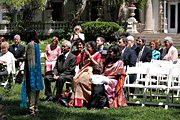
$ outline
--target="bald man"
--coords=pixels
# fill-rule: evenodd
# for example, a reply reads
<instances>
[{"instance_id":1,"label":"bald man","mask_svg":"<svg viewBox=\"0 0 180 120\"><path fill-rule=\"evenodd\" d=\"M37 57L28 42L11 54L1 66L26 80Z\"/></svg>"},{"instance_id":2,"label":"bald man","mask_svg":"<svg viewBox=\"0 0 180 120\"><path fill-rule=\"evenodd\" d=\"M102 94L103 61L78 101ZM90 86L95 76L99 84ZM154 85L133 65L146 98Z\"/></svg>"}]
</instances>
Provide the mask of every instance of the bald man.
<instances>
[{"instance_id":1,"label":"bald man","mask_svg":"<svg viewBox=\"0 0 180 120\"><path fill-rule=\"evenodd\" d=\"M20 44L21 40L21 39L20 35L15 35L14 38L14 42L11 46L10 44L9 50L14 56L17 60L15 64L15 65L17 69L20 65L18 64L20 64L20 60L24 58L25 51L25 47L24 46Z\"/></svg>"}]
</instances>

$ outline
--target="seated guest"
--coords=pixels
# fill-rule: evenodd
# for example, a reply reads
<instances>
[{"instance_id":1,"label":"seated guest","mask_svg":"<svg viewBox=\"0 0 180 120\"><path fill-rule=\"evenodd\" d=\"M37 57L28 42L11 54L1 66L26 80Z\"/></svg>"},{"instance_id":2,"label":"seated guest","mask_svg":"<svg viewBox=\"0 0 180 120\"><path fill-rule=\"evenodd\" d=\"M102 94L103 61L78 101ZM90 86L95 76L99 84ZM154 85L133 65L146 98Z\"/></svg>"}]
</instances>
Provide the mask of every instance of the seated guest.
<instances>
[{"instance_id":1,"label":"seated guest","mask_svg":"<svg viewBox=\"0 0 180 120\"><path fill-rule=\"evenodd\" d=\"M102 75L96 74L93 73L93 75L90 79L92 84L91 85L91 98L88 104L88 109L92 108L96 108L101 109L107 106L108 98L107 100L107 95L105 93L105 89L104 84L109 84L111 83L109 78Z\"/></svg>"},{"instance_id":2,"label":"seated guest","mask_svg":"<svg viewBox=\"0 0 180 120\"><path fill-rule=\"evenodd\" d=\"M96 42L98 47L98 51L104 52L102 51L107 51L107 48L104 46L105 40L103 37L97 37Z\"/></svg>"},{"instance_id":3,"label":"seated guest","mask_svg":"<svg viewBox=\"0 0 180 120\"><path fill-rule=\"evenodd\" d=\"M152 51L152 59L156 60L160 60L161 58L161 54L157 47L158 46L156 40L151 40L149 44L150 47Z\"/></svg>"},{"instance_id":4,"label":"seated guest","mask_svg":"<svg viewBox=\"0 0 180 120\"><path fill-rule=\"evenodd\" d=\"M165 47L163 49L162 58L163 60L172 61L174 62L177 61L178 57L178 51L173 45L173 39L170 37L168 36L164 38L164 45Z\"/></svg>"},{"instance_id":5,"label":"seated guest","mask_svg":"<svg viewBox=\"0 0 180 120\"><path fill-rule=\"evenodd\" d=\"M70 38L71 44L72 42L71 51L73 51L73 52L77 50L76 46L74 44L79 38L84 41L85 39L85 37L83 33L82 34L82 29L80 25L76 25L74 28L74 31Z\"/></svg>"},{"instance_id":6,"label":"seated guest","mask_svg":"<svg viewBox=\"0 0 180 120\"><path fill-rule=\"evenodd\" d=\"M45 89L45 95L47 96L46 100L49 101L53 100L52 92L51 89L51 82L53 79L53 77L52 72L56 63L56 61L58 57L61 53L60 45L59 47L58 45L58 41L59 43L58 37L56 34L52 39L51 44L49 44L46 46L45 53L45 75L44 79Z\"/></svg>"},{"instance_id":7,"label":"seated guest","mask_svg":"<svg viewBox=\"0 0 180 120\"><path fill-rule=\"evenodd\" d=\"M85 59L86 55L84 48L85 44L83 40L80 38L78 38L74 44L76 46L77 50L73 52L72 52L76 57L77 61L76 66L76 70L75 68L76 73L76 75L83 66L83 59Z\"/></svg>"},{"instance_id":8,"label":"seated guest","mask_svg":"<svg viewBox=\"0 0 180 120\"><path fill-rule=\"evenodd\" d=\"M14 56L16 58L16 62L15 66L16 68L20 67L21 63L22 65L22 60L24 59L25 51L25 47L24 46L20 44L21 40L20 35L15 35L14 38L14 44L10 45L9 50Z\"/></svg>"},{"instance_id":9,"label":"seated guest","mask_svg":"<svg viewBox=\"0 0 180 120\"><path fill-rule=\"evenodd\" d=\"M2 36L0 36L0 47L1 45L1 43L6 41L6 39ZM1 47L0 48L1 51Z\"/></svg>"},{"instance_id":10,"label":"seated guest","mask_svg":"<svg viewBox=\"0 0 180 120\"><path fill-rule=\"evenodd\" d=\"M161 44L161 43L160 39L156 39L155 42L157 51L158 50L159 51L161 55L160 59L162 60L163 47L162 49Z\"/></svg>"},{"instance_id":11,"label":"seated guest","mask_svg":"<svg viewBox=\"0 0 180 120\"><path fill-rule=\"evenodd\" d=\"M10 52L8 51L9 47L9 43L7 42L2 42L1 45L0 61L0 63L6 65L7 66L7 70L0 72L0 75L6 75L11 74L9 73L15 74L15 60L14 55Z\"/></svg>"},{"instance_id":12,"label":"seated guest","mask_svg":"<svg viewBox=\"0 0 180 120\"><path fill-rule=\"evenodd\" d=\"M80 25L78 25L74 27L74 30L73 35L72 33L70 40L72 44L74 42L78 39L76 38L81 38L84 42L85 38L85 37L83 33L82 34L82 29Z\"/></svg>"},{"instance_id":13,"label":"seated guest","mask_svg":"<svg viewBox=\"0 0 180 120\"><path fill-rule=\"evenodd\" d=\"M111 84L105 85L106 95L107 93L109 106L111 108L121 107L122 106L127 106L125 97L123 89L124 81L126 76L124 68L123 62L124 61L120 60L120 55L121 57L119 50L120 52L119 46L117 45L111 45L108 52L108 56L106 60L104 70L103 75L111 79Z\"/></svg>"},{"instance_id":14,"label":"seated guest","mask_svg":"<svg viewBox=\"0 0 180 120\"><path fill-rule=\"evenodd\" d=\"M138 37L136 42L137 42L138 55L137 56L137 62L150 62L152 58L152 52L150 48L149 48L145 45L146 41L144 37Z\"/></svg>"},{"instance_id":15,"label":"seated guest","mask_svg":"<svg viewBox=\"0 0 180 120\"><path fill-rule=\"evenodd\" d=\"M81 68L79 73L74 77L73 86L74 86L73 90L73 94L69 103L69 106L82 107L84 101L88 103L89 99L90 101L91 91L91 85L89 84L90 82L90 78L92 75L92 70L96 71L97 69L101 69L100 65L101 59L101 53L99 52L98 51L97 47L96 42L92 41L89 41L87 44L85 51L86 55L86 56L83 61L83 67Z\"/></svg>"},{"instance_id":16,"label":"seated guest","mask_svg":"<svg viewBox=\"0 0 180 120\"><path fill-rule=\"evenodd\" d=\"M71 44L69 41L65 40L62 44L61 49L62 47L62 53L57 59L55 66L53 70L54 78L56 81L56 90L57 88L56 94L56 98L58 99L62 97L61 95L63 90L64 83L67 81L72 82L73 78L75 74L76 58L77 57L70 52Z\"/></svg>"}]
</instances>

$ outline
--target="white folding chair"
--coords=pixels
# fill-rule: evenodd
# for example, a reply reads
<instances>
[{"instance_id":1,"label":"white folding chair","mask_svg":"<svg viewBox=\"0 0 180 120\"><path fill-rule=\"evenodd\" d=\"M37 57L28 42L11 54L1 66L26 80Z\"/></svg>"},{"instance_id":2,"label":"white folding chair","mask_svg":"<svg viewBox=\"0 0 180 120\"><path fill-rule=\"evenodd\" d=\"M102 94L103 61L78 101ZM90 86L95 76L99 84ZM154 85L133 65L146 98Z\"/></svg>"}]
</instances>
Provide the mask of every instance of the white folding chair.
<instances>
[{"instance_id":1,"label":"white folding chair","mask_svg":"<svg viewBox=\"0 0 180 120\"><path fill-rule=\"evenodd\" d=\"M124 83L124 88L128 88L126 90L128 100L129 100L129 96L132 95L133 95L134 98L136 98L136 96L141 95L139 96L143 96L145 86L145 82L148 70L148 68L142 67L128 67L126 72L127 76ZM134 77L136 77L134 82L132 84L130 81L130 75L134 75ZM136 93L130 93L130 88L133 89L131 88L135 88L134 92ZM143 93L141 93L140 94L139 89L142 89Z\"/></svg>"},{"instance_id":2,"label":"white folding chair","mask_svg":"<svg viewBox=\"0 0 180 120\"><path fill-rule=\"evenodd\" d=\"M156 97L158 101L158 97L164 97L166 98L166 102L165 104L161 102L157 104L161 105L165 105L165 108L169 107L167 106L168 98L169 91L168 86L170 82L169 80L170 74L170 72L171 68L169 67L157 67L151 66L153 67L149 68L149 71L147 76L148 76L146 80L146 84L145 91L146 89L144 96L145 94L144 98L144 102L148 101L146 100L147 96L146 93L149 88L150 90L150 102L152 102L152 96ZM155 94L152 94L152 90L154 90ZM160 93L161 90L161 95ZM146 104L145 102L144 104Z\"/></svg>"},{"instance_id":3,"label":"white folding chair","mask_svg":"<svg viewBox=\"0 0 180 120\"><path fill-rule=\"evenodd\" d=\"M179 70L180 72L180 67L178 66L175 67L174 66L171 70L170 79L171 83L169 87L169 90L172 91L172 102L173 104L173 99L176 98L177 98L178 101L180 89L180 74ZM174 91L176 91L176 95L174 95Z\"/></svg>"}]
</instances>

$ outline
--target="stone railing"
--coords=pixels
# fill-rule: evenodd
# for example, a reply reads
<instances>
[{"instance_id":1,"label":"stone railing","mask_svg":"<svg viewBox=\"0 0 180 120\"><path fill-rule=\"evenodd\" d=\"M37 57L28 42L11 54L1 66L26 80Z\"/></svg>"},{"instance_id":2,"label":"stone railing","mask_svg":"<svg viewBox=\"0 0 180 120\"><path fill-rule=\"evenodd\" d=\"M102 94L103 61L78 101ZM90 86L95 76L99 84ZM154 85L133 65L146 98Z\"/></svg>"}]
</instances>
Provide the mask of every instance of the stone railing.
<instances>
[{"instance_id":1,"label":"stone railing","mask_svg":"<svg viewBox=\"0 0 180 120\"><path fill-rule=\"evenodd\" d=\"M68 22L56 22L52 21L54 22L28 22L24 24L20 23L0 23L0 35L9 35L14 33L18 33L28 28L34 29L37 30L38 33L45 35L47 35L54 32L58 32L61 29L67 28L71 29L70 23Z\"/></svg>"}]
</instances>

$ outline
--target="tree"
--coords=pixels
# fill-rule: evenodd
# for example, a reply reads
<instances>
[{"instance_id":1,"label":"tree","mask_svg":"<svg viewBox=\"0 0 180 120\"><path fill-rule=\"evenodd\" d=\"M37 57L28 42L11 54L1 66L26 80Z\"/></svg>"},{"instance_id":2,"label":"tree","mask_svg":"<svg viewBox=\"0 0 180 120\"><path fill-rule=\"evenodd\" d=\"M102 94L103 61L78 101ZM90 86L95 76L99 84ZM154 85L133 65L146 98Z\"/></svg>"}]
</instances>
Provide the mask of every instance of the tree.
<instances>
[{"instance_id":1,"label":"tree","mask_svg":"<svg viewBox=\"0 0 180 120\"><path fill-rule=\"evenodd\" d=\"M102 4L103 7L104 5L104 10L107 15L108 13L111 20L112 21L117 21L117 19L122 19L124 15L124 7L126 7L131 3L138 3L138 6L135 6L139 9L143 9L142 8L145 4L147 0L99 0ZM86 6L86 3L92 0L75 0L76 6L77 10L76 8L74 19L72 21L73 25L76 25L80 19L80 17L84 10ZM110 11L109 13L106 11ZM108 9L110 10L107 10Z\"/></svg>"},{"instance_id":2,"label":"tree","mask_svg":"<svg viewBox=\"0 0 180 120\"><path fill-rule=\"evenodd\" d=\"M5 5L7 9L11 12L13 11L17 11L17 13L21 12L23 13L23 17L22 18L18 18L18 19L23 20L23 19L25 20L32 21L32 19L34 15L37 10L43 10L44 6L45 7L47 0L1 0L0 3L1 4Z\"/></svg>"},{"instance_id":3,"label":"tree","mask_svg":"<svg viewBox=\"0 0 180 120\"><path fill-rule=\"evenodd\" d=\"M80 19L80 17L84 10L86 6L86 4L88 0L75 0L76 8L74 17L72 21L72 25L74 28L75 24L76 26L77 24Z\"/></svg>"}]
</instances>

